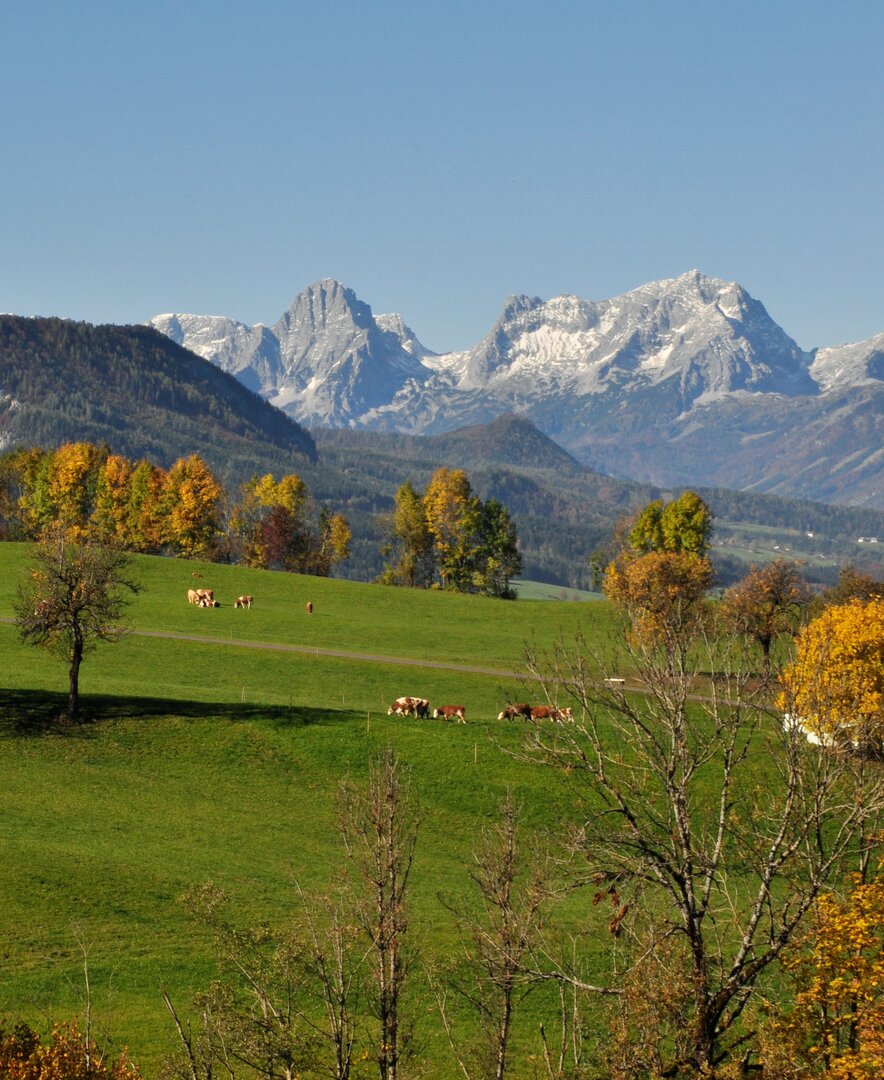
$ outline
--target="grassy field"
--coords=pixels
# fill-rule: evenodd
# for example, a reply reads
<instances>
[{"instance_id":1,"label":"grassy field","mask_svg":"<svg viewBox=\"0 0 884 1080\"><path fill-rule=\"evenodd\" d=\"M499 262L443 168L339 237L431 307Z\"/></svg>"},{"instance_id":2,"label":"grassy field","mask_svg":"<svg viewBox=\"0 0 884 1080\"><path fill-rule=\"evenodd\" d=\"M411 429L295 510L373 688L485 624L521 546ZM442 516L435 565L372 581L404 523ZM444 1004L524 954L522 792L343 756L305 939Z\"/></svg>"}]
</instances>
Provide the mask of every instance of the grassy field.
<instances>
[{"instance_id":1,"label":"grassy field","mask_svg":"<svg viewBox=\"0 0 884 1080\"><path fill-rule=\"evenodd\" d=\"M340 871L335 799L341 779L364 776L372 754L391 744L411 769L424 814L413 891L415 931L428 954L445 954L453 932L438 895L467 890L467 863L508 788L517 791L530 830L556 829L579 813L578 800L565 783L505 752L519 747L520 728L495 721L503 701L532 696L516 677L527 640L545 646L583 626L600 643L612 633L604 604L509 603L443 593L411 591L171 560L138 558L135 565L144 589L129 609L136 634L86 657L80 678L85 709L95 722L63 731L49 722L63 704L67 674L63 664L19 642L13 625L0 622L0 951L0 1027L23 1017L36 1025L81 1011L83 947L87 950L98 1018L152 1075L174 1036L159 997L163 986L184 1006L214 973L207 944L178 901L189 888L211 880L228 890L243 920L283 921L292 914L292 874L310 888L327 889ZM386 716L386 703L407 692L468 707L466 727ZM9 619L27 548L5 543L0 546L0 618ZM203 611L187 604L186 592L194 583L213 587L223 607ZM243 592L256 596L252 610L233 610L232 599ZM455 1075L447 1064L429 1075ZM350 657L323 655L322 649L354 654ZM431 665L467 665L469 672Z\"/></svg>"}]
</instances>

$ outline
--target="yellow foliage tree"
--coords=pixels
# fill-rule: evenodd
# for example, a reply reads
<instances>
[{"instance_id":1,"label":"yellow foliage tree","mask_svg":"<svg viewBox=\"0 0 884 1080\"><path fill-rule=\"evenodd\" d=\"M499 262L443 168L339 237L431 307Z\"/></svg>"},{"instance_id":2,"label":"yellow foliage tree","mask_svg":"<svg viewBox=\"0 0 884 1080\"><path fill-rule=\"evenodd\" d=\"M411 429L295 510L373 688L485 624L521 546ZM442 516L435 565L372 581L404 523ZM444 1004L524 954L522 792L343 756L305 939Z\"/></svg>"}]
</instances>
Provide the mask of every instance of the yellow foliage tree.
<instances>
[{"instance_id":1,"label":"yellow foliage tree","mask_svg":"<svg viewBox=\"0 0 884 1080\"><path fill-rule=\"evenodd\" d=\"M797 638L795 661L784 671L782 691L778 699L779 708L824 742L844 747L851 746L877 755L884 746L884 599L875 599L864 604L858 601L830 607L801 631Z\"/></svg>"},{"instance_id":2,"label":"yellow foliage tree","mask_svg":"<svg viewBox=\"0 0 884 1080\"><path fill-rule=\"evenodd\" d=\"M90 443L63 444L53 455L49 476L49 499L55 510L55 522L68 529L70 536L83 537L86 533L88 520L91 514L96 480L106 453Z\"/></svg>"},{"instance_id":3,"label":"yellow foliage tree","mask_svg":"<svg viewBox=\"0 0 884 1080\"><path fill-rule=\"evenodd\" d=\"M423 499L423 504L426 521L437 556L443 586L447 585L457 566L465 540L465 517L474 499L469 481L463 470L443 467L435 471L428 484Z\"/></svg>"},{"instance_id":4,"label":"yellow foliage tree","mask_svg":"<svg viewBox=\"0 0 884 1080\"><path fill-rule=\"evenodd\" d=\"M129 1059L125 1049L113 1059L94 1041L81 1033L76 1023L55 1024L46 1043L25 1025L19 1025L9 1034L0 1031L0 1074L7 1080L102 1080L137 1080L142 1075Z\"/></svg>"},{"instance_id":5,"label":"yellow foliage tree","mask_svg":"<svg viewBox=\"0 0 884 1080\"><path fill-rule=\"evenodd\" d=\"M165 519L165 540L184 557L205 557L210 555L216 542L218 530L218 505L222 488L198 454L175 462L167 475L162 500Z\"/></svg>"},{"instance_id":6,"label":"yellow foliage tree","mask_svg":"<svg viewBox=\"0 0 884 1080\"><path fill-rule=\"evenodd\" d=\"M784 962L796 982L797 991L794 1008L783 1016L776 1017L766 1038L764 1075L791 1077L823 1076L828 1080L877 1080L884 1075L884 877L870 883L857 883L843 901L828 893L820 897L816 905L814 925L802 943Z\"/></svg>"},{"instance_id":7,"label":"yellow foliage tree","mask_svg":"<svg viewBox=\"0 0 884 1080\"><path fill-rule=\"evenodd\" d=\"M119 455L109 455L99 471L94 510L90 521L91 531L99 541L129 547L129 532L128 525L131 494L132 464L128 459Z\"/></svg>"},{"instance_id":8,"label":"yellow foliage tree","mask_svg":"<svg viewBox=\"0 0 884 1080\"><path fill-rule=\"evenodd\" d=\"M88 443L68 443L51 453L39 454L27 463L26 492L21 504L26 526L31 535L38 536L46 530L60 526L66 530L71 537L81 539L85 536L94 498L98 473L107 453Z\"/></svg>"}]
</instances>

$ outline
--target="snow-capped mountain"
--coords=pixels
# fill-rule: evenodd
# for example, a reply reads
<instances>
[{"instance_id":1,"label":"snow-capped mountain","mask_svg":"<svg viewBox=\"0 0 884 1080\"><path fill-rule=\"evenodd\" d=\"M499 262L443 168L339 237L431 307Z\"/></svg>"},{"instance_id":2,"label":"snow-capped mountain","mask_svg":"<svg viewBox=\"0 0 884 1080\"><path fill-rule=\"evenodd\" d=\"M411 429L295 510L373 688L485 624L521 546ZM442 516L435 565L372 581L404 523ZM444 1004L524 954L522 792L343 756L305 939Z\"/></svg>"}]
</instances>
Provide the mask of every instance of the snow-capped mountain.
<instances>
[{"instance_id":1,"label":"snow-capped mountain","mask_svg":"<svg viewBox=\"0 0 884 1080\"><path fill-rule=\"evenodd\" d=\"M151 324L177 342L223 368L289 414L307 424L342 426L392 399L408 379L423 381L429 374L420 361L428 353L399 318L380 323L373 318L370 307L358 299L352 290L333 280L321 280L302 292L273 327L250 326L217 316L163 315L151 319Z\"/></svg>"},{"instance_id":2,"label":"snow-capped mountain","mask_svg":"<svg viewBox=\"0 0 884 1080\"><path fill-rule=\"evenodd\" d=\"M301 422L312 426L365 427L414 433L437 433L490 420L504 412L521 412L585 463L612 474L663 485L683 483L713 484L884 506L883 462L884 334L864 343L804 352L770 317L763 306L738 285L692 271L677 278L654 282L610 300L592 301L564 295L548 300L513 295L490 332L472 350L438 355L425 348L399 315L377 315L339 282L324 280L303 291L273 328L245 326L228 319L187 315L156 316L152 325L241 379ZM852 428L850 416L865 418Z\"/></svg>"}]
</instances>

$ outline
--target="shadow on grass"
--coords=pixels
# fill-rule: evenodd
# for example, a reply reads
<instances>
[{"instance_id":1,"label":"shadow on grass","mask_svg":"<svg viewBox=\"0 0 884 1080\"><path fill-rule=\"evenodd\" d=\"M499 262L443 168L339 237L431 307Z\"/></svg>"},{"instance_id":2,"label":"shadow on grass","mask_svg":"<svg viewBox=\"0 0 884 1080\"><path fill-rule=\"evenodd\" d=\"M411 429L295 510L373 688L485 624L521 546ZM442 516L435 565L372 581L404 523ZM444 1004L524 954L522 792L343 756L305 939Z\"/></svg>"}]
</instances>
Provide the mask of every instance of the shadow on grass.
<instances>
[{"instance_id":1,"label":"shadow on grass","mask_svg":"<svg viewBox=\"0 0 884 1080\"><path fill-rule=\"evenodd\" d=\"M351 718L352 713L338 710L283 706L172 700L140 697L135 698L95 695L85 695L80 697L80 716L74 724L66 716L67 694L35 690L0 690L0 737L51 734L89 734L98 723L115 720L160 720L171 716L197 720L210 718L238 722L260 721L278 728L292 728L310 725L341 723Z\"/></svg>"}]
</instances>

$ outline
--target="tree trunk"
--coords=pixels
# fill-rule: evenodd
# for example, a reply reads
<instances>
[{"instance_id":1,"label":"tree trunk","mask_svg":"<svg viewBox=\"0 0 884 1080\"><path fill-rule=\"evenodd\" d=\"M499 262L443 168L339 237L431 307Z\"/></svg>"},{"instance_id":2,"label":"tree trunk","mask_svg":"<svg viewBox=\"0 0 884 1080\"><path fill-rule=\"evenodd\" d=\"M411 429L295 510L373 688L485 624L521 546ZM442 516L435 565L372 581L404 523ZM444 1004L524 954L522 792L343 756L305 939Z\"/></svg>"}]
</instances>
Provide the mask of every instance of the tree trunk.
<instances>
[{"instance_id":1,"label":"tree trunk","mask_svg":"<svg viewBox=\"0 0 884 1080\"><path fill-rule=\"evenodd\" d=\"M76 636L72 645L71 658L71 664L69 674L69 695L67 712L69 720L74 721L78 715L79 703L79 672L83 654L83 642L80 636Z\"/></svg>"}]
</instances>

